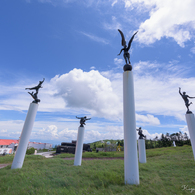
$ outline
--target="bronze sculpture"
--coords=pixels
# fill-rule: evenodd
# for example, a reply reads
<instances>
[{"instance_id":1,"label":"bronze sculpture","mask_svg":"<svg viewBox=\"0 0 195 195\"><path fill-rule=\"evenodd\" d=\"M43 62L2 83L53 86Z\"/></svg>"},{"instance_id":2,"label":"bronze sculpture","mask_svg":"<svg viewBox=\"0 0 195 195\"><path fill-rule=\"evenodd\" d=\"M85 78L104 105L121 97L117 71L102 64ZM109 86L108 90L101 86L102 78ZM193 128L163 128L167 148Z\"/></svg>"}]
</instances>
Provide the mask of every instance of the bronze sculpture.
<instances>
[{"instance_id":1,"label":"bronze sculpture","mask_svg":"<svg viewBox=\"0 0 195 195\"><path fill-rule=\"evenodd\" d=\"M191 101L190 104L188 98L195 98L195 97L191 97L185 94L187 93L185 92L184 91L182 95L181 90L181 89L179 86L179 93L183 99L185 103L186 109L187 107L187 112L185 113L193 113L189 110L189 106L193 103Z\"/></svg>"},{"instance_id":2,"label":"bronze sculpture","mask_svg":"<svg viewBox=\"0 0 195 195\"><path fill-rule=\"evenodd\" d=\"M34 100L32 103L36 103L40 102L40 98L39 100L38 97L37 97L39 89L43 87L41 86L43 82L44 82L45 78L43 78L43 81L39 81L39 84L37 86L30 88L25 88L25 91L27 89L32 90L36 90L35 94L33 91L32 93L28 92L30 94Z\"/></svg>"},{"instance_id":3,"label":"bronze sculpture","mask_svg":"<svg viewBox=\"0 0 195 195\"><path fill-rule=\"evenodd\" d=\"M139 137L139 139L142 139L147 136L143 135L143 132L140 126L139 129L137 129Z\"/></svg>"},{"instance_id":4,"label":"bronze sculpture","mask_svg":"<svg viewBox=\"0 0 195 195\"><path fill-rule=\"evenodd\" d=\"M85 122L86 120L90 120L92 118L87 118L86 116L84 117L78 117L76 116L77 119L80 119L80 127L84 127L85 124L86 126Z\"/></svg>"},{"instance_id":5,"label":"bronze sculpture","mask_svg":"<svg viewBox=\"0 0 195 195\"><path fill-rule=\"evenodd\" d=\"M137 30L131 38L128 44L128 47L127 47L125 39L123 32L119 29L118 30L121 35L122 39L122 45L123 47L118 55L120 55L123 50L124 52L123 56L127 65L129 62L129 66L131 64L130 60L130 56L129 52L128 52L131 46L132 40L133 42L134 37L138 32Z\"/></svg>"}]
</instances>

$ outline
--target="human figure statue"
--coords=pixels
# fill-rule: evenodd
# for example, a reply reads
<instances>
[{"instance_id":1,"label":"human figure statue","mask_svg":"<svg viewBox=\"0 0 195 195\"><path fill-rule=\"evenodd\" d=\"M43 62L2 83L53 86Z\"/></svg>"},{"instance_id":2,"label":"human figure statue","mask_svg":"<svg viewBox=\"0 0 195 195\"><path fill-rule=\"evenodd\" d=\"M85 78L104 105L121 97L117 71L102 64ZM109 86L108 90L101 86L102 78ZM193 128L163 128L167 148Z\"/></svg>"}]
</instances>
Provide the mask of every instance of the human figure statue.
<instances>
[{"instance_id":1,"label":"human figure statue","mask_svg":"<svg viewBox=\"0 0 195 195\"><path fill-rule=\"evenodd\" d=\"M185 113L193 113L189 110L189 106L193 103L191 101L189 104L189 99L187 98L195 98L195 97L191 97L185 94L187 93L185 92L184 91L182 95L181 90L181 89L179 86L179 93L182 97L185 103L186 109L187 107L187 112Z\"/></svg>"},{"instance_id":2,"label":"human figure statue","mask_svg":"<svg viewBox=\"0 0 195 195\"><path fill-rule=\"evenodd\" d=\"M129 64L131 64L130 60L130 56L129 52L128 52L131 46L132 40L133 42L134 37L138 32L138 31L134 33L134 34L131 38L128 44L128 47L127 47L123 32L119 29L118 30L121 35L122 39L122 45L123 47L118 55L120 55L123 50L124 52L124 54L123 54L126 64L129 62Z\"/></svg>"},{"instance_id":3,"label":"human figure statue","mask_svg":"<svg viewBox=\"0 0 195 195\"><path fill-rule=\"evenodd\" d=\"M78 117L76 116L77 119L80 119L80 127L84 127L85 124L86 126L85 122L86 120L90 120L92 118L87 118L86 116L84 117Z\"/></svg>"},{"instance_id":4,"label":"human figure statue","mask_svg":"<svg viewBox=\"0 0 195 195\"><path fill-rule=\"evenodd\" d=\"M140 126L139 129L135 129L138 131L139 139L142 139L147 136L143 135L143 132Z\"/></svg>"},{"instance_id":5,"label":"human figure statue","mask_svg":"<svg viewBox=\"0 0 195 195\"><path fill-rule=\"evenodd\" d=\"M39 84L37 86L30 88L25 88L25 91L27 89L32 90L36 90L35 94L34 92L29 93L31 92L28 92L32 97L34 99L33 103L37 103L40 102L40 99L38 99L38 95L37 97L39 89L43 87L41 86L43 82L44 82L45 78L43 78L43 81L39 81Z\"/></svg>"}]
</instances>

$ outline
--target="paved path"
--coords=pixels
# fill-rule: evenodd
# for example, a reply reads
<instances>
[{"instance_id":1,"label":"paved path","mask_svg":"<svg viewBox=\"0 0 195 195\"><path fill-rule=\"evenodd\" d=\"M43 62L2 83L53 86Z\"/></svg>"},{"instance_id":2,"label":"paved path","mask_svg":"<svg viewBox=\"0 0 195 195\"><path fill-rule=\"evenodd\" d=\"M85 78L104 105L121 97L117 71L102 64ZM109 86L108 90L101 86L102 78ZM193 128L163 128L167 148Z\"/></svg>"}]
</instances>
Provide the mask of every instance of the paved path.
<instances>
[{"instance_id":1,"label":"paved path","mask_svg":"<svg viewBox=\"0 0 195 195\"><path fill-rule=\"evenodd\" d=\"M0 169L5 167L11 164L12 163L7 163L9 164L0 164Z\"/></svg>"},{"instance_id":2,"label":"paved path","mask_svg":"<svg viewBox=\"0 0 195 195\"><path fill-rule=\"evenodd\" d=\"M51 154L55 153L55 151L52 151L48 152L44 152L35 154L37 155L41 155L46 157L47 158L52 158L54 156Z\"/></svg>"},{"instance_id":3,"label":"paved path","mask_svg":"<svg viewBox=\"0 0 195 195\"><path fill-rule=\"evenodd\" d=\"M116 160L117 159L124 160L124 157L103 157L101 158L82 158L82 160ZM74 157L70 157L72 158L62 158L65 160L74 160Z\"/></svg>"}]
</instances>

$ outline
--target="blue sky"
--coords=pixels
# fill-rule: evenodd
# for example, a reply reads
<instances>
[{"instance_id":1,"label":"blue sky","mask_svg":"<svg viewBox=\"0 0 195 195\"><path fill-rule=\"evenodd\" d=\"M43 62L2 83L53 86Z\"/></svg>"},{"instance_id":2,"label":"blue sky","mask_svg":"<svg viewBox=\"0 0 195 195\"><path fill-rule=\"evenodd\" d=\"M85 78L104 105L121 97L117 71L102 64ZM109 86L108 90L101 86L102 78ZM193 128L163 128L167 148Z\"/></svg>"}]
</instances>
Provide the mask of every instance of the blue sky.
<instances>
[{"instance_id":1,"label":"blue sky","mask_svg":"<svg viewBox=\"0 0 195 195\"><path fill-rule=\"evenodd\" d=\"M185 119L186 108L183 101L178 92L179 86L191 96L195 96L195 38L194 34L195 30L194 0L188 0L184 2L180 0L114 0L104 1L86 0L82 1L68 0L11 0L0 2L0 90L0 132L1 138L16 138L20 136L29 105L32 99L24 88L36 86L41 79L46 79L39 93L40 102L30 141L51 142L58 145L63 141L69 141L76 139L79 120L75 116L87 116L93 118L87 122L84 142L91 142L106 139L123 139L122 80L123 66L125 62L122 55L117 56L121 49L121 37L117 29L122 29L127 42L136 30L140 31L135 37L130 51L134 77L135 93L136 123L137 127L141 126L148 138L153 138L162 134L160 133L188 132ZM190 109L194 111L195 107L192 103Z\"/></svg>"}]
</instances>

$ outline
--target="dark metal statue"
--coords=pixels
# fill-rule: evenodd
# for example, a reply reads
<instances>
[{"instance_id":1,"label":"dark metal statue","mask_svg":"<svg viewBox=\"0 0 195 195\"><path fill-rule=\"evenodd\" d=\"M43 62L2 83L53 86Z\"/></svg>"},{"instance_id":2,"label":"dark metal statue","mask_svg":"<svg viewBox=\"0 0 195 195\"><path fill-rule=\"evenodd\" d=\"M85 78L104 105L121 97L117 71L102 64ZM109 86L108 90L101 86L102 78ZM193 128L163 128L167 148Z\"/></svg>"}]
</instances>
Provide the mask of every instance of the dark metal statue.
<instances>
[{"instance_id":1,"label":"dark metal statue","mask_svg":"<svg viewBox=\"0 0 195 195\"><path fill-rule=\"evenodd\" d=\"M90 120L92 118L87 118L86 116L84 117L78 117L76 116L77 119L80 119L80 127L84 127L85 124L86 126L85 122L86 120Z\"/></svg>"},{"instance_id":2,"label":"dark metal statue","mask_svg":"<svg viewBox=\"0 0 195 195\"><path fill-rule=\"evenodd\" d=\"M195 98L195 97L191 97L185 94L187 93L185 92L184 91L182 95L181 90L181 89L179 86L179 93L182 97L185 103L186 109L187 107L187 112L185 113L193 113L189 110L189 106L193 103L191 101L189 104L189 99L187 98Z\"/></svg>"},{"instance_id":3,"label":"dark metal statue","mask_svg":"<svg viewBox=\"0 0 195 195\"><path fill-rule=\"evenodd\" d=\"M25 88L25 91L27 89L32 90L36 90L35 94L33 91L32 93L28 92L32 97L34 99L33 103L37 103L40 102L40 98L39 100L38 97L37 97L39 89L43 87L41 86L43 82L44 82L45 78L43 78L43 81L39 81L39 84L37 86L30 88Z\"/></svg>"},{"instance_id":4,"label":"dark metal statue","mask_svg":"<svg viewBox=\"0 0 195 195\"><path fill-rule=\"evenodd\" d=\"M118 30L121 35L122 39L122 45L124 48L123 47L118 55L120 55L123 50L124 52L124 54L123 55L126 63L127 65L129 61L129 64L131 64L130 60L130 56L129 52L128 52L131 46L132 40L133 42L134 37L137 33L138 31L134 33L134 34L131 38L128 44L128 47L127 47L125 39L123 32L119 29Z\"/></svg>"},{"instance_id":5,"label":"dark metal statue","mask_svg":"<svg viewBox=\"0 0 195 195\"><path fill-rule=\"evenodd\" d=\"M139 129L137 129L139 137L139 139L142 139L147 136L143 135L143 132L140 126Z\"/></svg>"}]
</instances>

